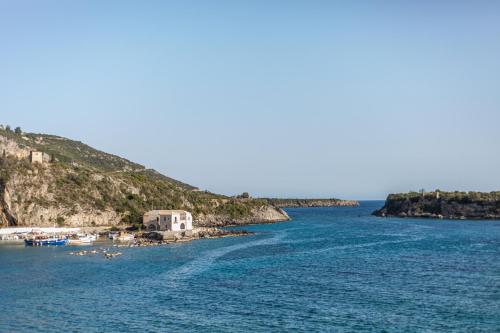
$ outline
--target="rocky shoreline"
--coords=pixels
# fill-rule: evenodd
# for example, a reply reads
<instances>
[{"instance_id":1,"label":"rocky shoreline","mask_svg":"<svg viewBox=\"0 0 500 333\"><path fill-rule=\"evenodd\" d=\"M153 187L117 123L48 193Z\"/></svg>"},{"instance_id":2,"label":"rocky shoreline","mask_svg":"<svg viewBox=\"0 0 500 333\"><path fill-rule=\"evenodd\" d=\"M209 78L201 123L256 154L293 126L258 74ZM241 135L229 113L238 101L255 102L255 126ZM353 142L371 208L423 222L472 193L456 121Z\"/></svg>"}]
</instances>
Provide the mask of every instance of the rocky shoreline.
<instances>
[{"instance_id":1,"label":"rocky shoreline","mask_svg":"<svg viewBox=\"0 0 500 333\"><path fill-rule=\"evenodd\" d=\"M350 207L359 206L359 202L355 200L328 199L289 199L267 198L268 203L278 208L307 208L330 207Z\"/></svg>"},{"instance_id":2,"label":"rocky shoreline","mask_svg":"<svg viewBox=\"0 0 500 333\"><path fill-rule=\"evenodd\" d=\"M268 224L290 220L290 218L286 212L282 208L269 205L265 205L259 207L253 208L250 215L246 216L233 217L211 214L205 214L197 217L195 222L198 227L221 227L238 226L258 224Z\"/></svg>"},{"instance_id":3,"label":"rocky shoreline","mask_svg":"<svg viewBox=\"0 0 500 333\"><path fill-rule=\"evenodd\" d=\"M189 236L177 235L173 238L166 238L163 232L138 232L134 234L134 239L130 241L114 244L110 247L102 247L97 249L87 250L82 250L68 253L71 255L77 256L100 255L107 259L111 259L122 255L122 252L113 251L113 248L126 248L147 247L160 246L181 243L190 242L195 240L219 238L251 235L255 233L244 230L223 229L210 227L202 227L198 228L194 228L192 234Z\"/></svg>"},{"instance_id":4,"label":"rocky shoreline","mask_svg":"<svg viewBox=\"0 0 500 333\"><path fill-rule=\"evenodd\" d=\"M466 219L473 220L483 220L500 219L500 192L485 193L477 192L447 192L435 191L424 193L415 193L393 194L389 195L384 205L381 209L374 211L372 214L376 216L383 217L421 218L462 220Z\"/></svg>"},{"instance_id":5,"label":"rocky shoreline","mask_svg":"<svg viewBox=\"0 0 500 333\"><path fill-rule=\"evenodd\" d=\"M135 240L135 245L140 246L146 244L154 243L167 244L181 242L187 242L200 239L218 238L239 236L250 235L255 233L244 230L223 229L211 227L198 227L193 229L191 235L184 235L176 234L173 238L169 233L157 231L137 233Z\"/></svg>"}]
</instances>

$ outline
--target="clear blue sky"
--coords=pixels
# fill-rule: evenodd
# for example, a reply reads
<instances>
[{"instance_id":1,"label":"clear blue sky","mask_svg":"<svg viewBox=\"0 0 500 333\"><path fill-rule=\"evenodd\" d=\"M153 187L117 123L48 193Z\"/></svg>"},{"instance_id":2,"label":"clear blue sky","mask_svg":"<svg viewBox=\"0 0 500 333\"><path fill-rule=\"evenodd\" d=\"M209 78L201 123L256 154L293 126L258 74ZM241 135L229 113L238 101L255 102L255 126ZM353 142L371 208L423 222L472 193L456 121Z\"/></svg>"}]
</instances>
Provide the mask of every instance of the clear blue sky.
<instances>
[{"instance_id":1,"label":"clear blue sky","mask_svg":"<svg viewBox=\"0 0 500 333\"><path fill-rule=\"evenodd\" d=\"M85 142L101 150L117 154L204 189L227 194L249 191L253 195L295 197L383 198L390 192L425 189L500 190L500 1L88 1L0 1L0 122L32 131L62 135Z\"/></svg>"}]
</instances>

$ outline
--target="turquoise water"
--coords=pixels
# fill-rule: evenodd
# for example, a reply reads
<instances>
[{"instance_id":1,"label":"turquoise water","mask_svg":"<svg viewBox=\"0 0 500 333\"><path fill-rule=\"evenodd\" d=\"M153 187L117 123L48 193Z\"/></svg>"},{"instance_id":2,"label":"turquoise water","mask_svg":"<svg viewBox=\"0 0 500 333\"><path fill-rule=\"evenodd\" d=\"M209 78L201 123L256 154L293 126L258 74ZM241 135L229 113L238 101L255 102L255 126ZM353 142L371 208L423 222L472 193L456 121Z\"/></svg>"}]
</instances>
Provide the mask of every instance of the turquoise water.
<instances>
[{"instance_id":1,"label":"turquoise water","mask_svg":"<svg viewBox=\"0 0 500 333\"><path fill-rule=\"evenodd\" d=\"M383 219L370 216L370 212L381 206L383 202L363 202L359 208L288 209L294 221L269 225L250 226L246 228L258 232L254 236L205 240L161 247L120 249L124 255L108 261L100 256L78 257L68 255L73 247L33 248L11 245L0 245L0 332L175 332L192 331L215 332L267 332L271 331L318 332L366 331L409 332L426 331L487 332L500 331L500 222L415 220L411 219Z\"/></svg>"}]
</instances>

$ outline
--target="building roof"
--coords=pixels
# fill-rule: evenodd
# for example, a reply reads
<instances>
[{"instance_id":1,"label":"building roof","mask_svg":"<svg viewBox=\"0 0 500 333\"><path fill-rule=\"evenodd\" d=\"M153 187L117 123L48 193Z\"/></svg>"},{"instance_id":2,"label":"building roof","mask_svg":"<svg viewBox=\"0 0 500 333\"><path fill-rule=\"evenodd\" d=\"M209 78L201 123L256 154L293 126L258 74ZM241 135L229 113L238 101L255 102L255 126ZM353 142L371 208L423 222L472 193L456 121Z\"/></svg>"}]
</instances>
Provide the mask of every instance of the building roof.
<instances>
[{"instance_id":1,"label":"building roof","mask_svg":"<svg viewBox=\"0 0 500 333\"><path fill-rule=\"evenodd\" d=\"M190 212L183 210L153 210L145 213L144 215L152 215L163 214L167 215L169 214L176 213L181 214L186 213L190 214Z\"/></svg>"}]
</instances>

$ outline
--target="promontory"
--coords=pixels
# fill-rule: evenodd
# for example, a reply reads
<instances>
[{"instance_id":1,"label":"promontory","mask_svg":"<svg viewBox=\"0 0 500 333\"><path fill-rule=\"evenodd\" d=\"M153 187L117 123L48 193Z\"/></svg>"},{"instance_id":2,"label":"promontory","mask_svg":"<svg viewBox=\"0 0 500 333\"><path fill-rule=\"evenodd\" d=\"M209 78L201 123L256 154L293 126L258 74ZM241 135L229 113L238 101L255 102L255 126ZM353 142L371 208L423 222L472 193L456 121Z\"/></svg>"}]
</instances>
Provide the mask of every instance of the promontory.
<instances>
[{"instance_id":1,"label":"promontory","mask_svg":"<svg viewBox=\"0 0 500 333\"><path fill-rule=\"evenodd\" d=\"M269 203L276 207L283 208L305 208L328 207L347 207L358 206L359 202L355 200L343 200L335 198L327 199L290 199L274 198L266 199Z\"/></svg>"},{"instance_id":2,"label":"promontory","mask_svg":"<svg viewBox=\"0 0 500 333\"><path fill-rule=\"evenodd\" d=\"M79 227L122 226L141 225L144 212L154 209L180 209L192 212L196 227L207 227L276 222L290 219L286 212L262 199L240 199L208 192L166 176L156 171L120 157L97 150L83 143L54 135L23 133L19 130L13 131L8 127L0 126L0 227L17 226L66 226Z\"/></svg>"},{"instance_id":3,"label":"promontory","mask_svg":"<svg viewBox=\"0 0 500 333\"><path fill-rule=\"evenodd\" d=\"M404 217L427 218L454 219L471 219L475 220L484 219L500 219L500 192L445 192L439 190L431 192L414 192L395 194L390 194L387 198L384 206L372 214L382 217Z\"/></svg>"}]
</instances>

